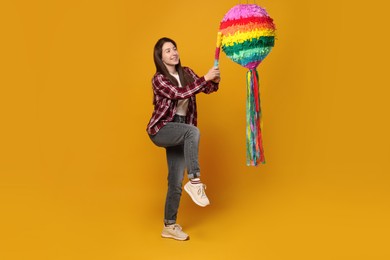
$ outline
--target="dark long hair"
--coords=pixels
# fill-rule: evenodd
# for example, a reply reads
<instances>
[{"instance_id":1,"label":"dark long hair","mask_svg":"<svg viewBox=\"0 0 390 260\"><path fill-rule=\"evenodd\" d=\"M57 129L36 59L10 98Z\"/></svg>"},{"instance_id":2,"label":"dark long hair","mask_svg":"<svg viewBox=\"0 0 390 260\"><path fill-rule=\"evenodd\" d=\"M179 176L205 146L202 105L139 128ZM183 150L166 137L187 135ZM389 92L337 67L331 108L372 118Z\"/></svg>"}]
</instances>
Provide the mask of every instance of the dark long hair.
<instances>
[{"instance_id":1,"label":"dark long hair","mask_svg":"<svg viewBox=\"0 0 390 260\"><path fill-rule=\"evenodd\" d=\"M163 45L167 42L170 42L177 48L176 42L170 38L164 37L160 39L159 39L155 45L154 48L154 61L156 68L156 72L160 73L167 77L174 85L179 86L179 85L176 79L170 74L162 60L162 49ZM178 73L181 82L180 82L183 87L193 82L194 80L189 74L184 71L181 65L180 59L179 58L179 63L175 66Z\"/></svg>"}]
</instances>

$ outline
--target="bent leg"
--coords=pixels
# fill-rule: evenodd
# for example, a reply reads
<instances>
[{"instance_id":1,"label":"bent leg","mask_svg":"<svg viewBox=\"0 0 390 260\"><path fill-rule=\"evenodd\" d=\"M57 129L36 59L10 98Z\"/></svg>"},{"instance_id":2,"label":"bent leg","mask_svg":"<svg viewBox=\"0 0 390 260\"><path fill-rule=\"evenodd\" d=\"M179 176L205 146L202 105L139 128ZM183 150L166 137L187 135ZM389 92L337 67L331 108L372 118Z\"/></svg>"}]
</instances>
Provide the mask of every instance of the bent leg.
<instances>
[{"instance_id":1,"label":"bent leg","mask_svg":"<svg viewBox=\"0 0 390 260\"><path fill-rule=\"evenodd\" d=\"M187 125L189 124L171 122L166 125L155 135L150 137L153 142L158 146L166 148L179 145L183 145L184 149L184 158L188 173L188 176L190 179L195 178L200 176L200 170L198 157L199 147L200 133L198 128L192 125Z\"/></svg>"}]
</instances>

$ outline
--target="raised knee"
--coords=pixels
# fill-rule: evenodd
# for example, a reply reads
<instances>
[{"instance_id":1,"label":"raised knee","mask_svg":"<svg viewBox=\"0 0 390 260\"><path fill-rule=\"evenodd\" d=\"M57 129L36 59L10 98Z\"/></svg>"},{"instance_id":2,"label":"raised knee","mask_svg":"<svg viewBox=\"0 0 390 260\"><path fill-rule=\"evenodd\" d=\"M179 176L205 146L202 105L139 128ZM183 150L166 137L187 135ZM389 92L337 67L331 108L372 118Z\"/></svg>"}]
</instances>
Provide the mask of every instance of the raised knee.
<instances>
[{"instance_id":1,"label":"raised knee","mask_svg":"<svg viewBox=\"0 0 390 260\"><path fill-rule=\"evenodd\" d=\"M195 137L195 138L199 138L200 136L200 132L199 128L198 128L194 126L193 126L189 129L188 133L189 135Z\"/></svg>"}]
</instances>

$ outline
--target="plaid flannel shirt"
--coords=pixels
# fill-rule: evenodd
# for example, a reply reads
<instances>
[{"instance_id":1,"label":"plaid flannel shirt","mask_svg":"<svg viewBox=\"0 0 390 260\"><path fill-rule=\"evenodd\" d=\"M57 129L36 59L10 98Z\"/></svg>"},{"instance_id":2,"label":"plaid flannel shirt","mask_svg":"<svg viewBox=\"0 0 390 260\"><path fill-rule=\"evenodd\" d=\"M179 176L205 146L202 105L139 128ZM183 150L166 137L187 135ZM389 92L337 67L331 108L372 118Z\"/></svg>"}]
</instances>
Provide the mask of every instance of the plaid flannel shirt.
<instances>
[{"instance_id":1,"label":"plaid flannel shirt","mask_svg":"<svg viewBox=\"0 0 390 260\"><path fill-rule=\"evenodd\" d=\"M176 112L176 106L179 99L189 99L188 109L186 117L186 123L197 126L197 116L196 99L195 95L201 92L208 94L218 90L219 84L211 81L206 81L204 77L198 77L189 67L183 67L184 71L194 78L194 82L180 88L172 84L170 80L162 74L157 72L153 77L152 82L154 98L153 99L154 110L147 126L147 130L148 134L154 135L164 126L169 122L171 122Z\"/></svg>"}]
</instances>

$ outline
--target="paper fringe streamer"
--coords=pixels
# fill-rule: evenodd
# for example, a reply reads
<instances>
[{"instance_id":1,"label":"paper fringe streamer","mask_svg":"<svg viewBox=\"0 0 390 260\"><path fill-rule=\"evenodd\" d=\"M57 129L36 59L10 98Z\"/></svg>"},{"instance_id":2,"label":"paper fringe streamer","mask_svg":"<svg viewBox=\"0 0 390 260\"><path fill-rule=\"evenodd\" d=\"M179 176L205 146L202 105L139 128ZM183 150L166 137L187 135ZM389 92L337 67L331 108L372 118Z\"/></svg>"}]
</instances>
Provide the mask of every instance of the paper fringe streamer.
<instances>
[{"instance_id":1,"label":"paper fringe streamer","mask_svg":"<svg viewBox=\"0 0 390 260\"><path fill-rule=\"evenodd\" d=\"M256 166L260 163L265 164L262 134L262 117L259 86L259 77L256 68L265 58L270 52L274 45L275 27L272 18L269 17L266 10L255 4L239 4L230 9L226 14L220 24L219 33L217 39L217 45L214 65L218 65L220 49L233 61L249 69L246 78L247 91L246 112L246 125L247 166Z\"/></svg>"},{"instance_id":2,"label":"paper fringe streamer","mask_svg":"<svg viewBox=\"0 0 390 260\"><path fill-rule=\"evenodd\" d=\"M247 166L255 166L259 163L265 163L265 159L264 154L261 129L262 127L262 118L260 100L259 84L259 80L258 73L256 69L252 69L247 72L247 89L246 112L246 136L247 158Z\"/></svg>"}]
</instances>

